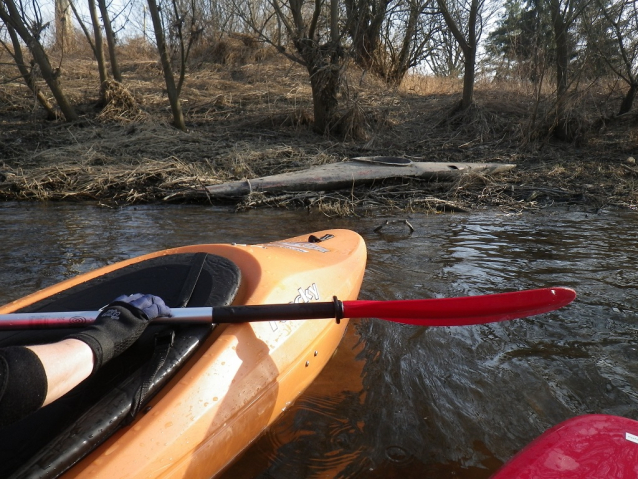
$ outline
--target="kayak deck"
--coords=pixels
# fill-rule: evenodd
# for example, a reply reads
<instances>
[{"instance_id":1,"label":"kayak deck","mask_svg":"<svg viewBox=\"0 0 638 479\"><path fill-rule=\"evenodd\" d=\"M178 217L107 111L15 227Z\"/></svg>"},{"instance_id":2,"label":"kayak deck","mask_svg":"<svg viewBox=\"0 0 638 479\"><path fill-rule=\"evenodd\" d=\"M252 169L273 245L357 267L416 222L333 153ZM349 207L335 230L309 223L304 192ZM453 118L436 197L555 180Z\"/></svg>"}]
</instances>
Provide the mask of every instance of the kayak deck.
<instances>
[{"instance_id":1,"label":"kayak deck","mask_svg":"<svg viewBox=\"0 0 638 479\"><path fill-rule=\"evenodd\" d=\"M310 383L322 369L341 340L347 323L327 319L218 325L175 375L150 401L131 423L119 430L67 472L63 477L169 477L208 478L220 472L273 422ZM14 312L69 288L127 266L169 255L206 253L228 259L241 271L241 281L232 304L261 304L295 302L328 301L335 295L344 300L356 299L363 277L366 255L364 242L357 234L346 230L331 230L261 245L197 245L162 251L106 267L66 281L0 308L0 313Z\"/></svg>"}]
</instances>

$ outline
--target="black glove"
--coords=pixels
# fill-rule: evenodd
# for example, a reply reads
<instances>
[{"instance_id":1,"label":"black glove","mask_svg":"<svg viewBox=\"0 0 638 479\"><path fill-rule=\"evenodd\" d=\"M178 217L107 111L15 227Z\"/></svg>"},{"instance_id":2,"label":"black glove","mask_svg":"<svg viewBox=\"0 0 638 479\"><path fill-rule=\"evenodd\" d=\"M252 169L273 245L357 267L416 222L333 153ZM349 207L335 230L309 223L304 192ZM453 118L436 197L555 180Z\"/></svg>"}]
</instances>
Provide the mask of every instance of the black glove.
<instances>
[{"instance_id":1,"label":"black glove","mask_svg":"<svg viewBox=\"0 0 638 479\"><path fill-rule=\"evenodd\" d=\"M135 294L130 296L120 296L102 310L93 324L82 331L67 337L83 341L92 349L94 356L93 374L104 364L124 351L138 339L144 331L149 321L159 316L167 317L171 315L171 311L161 298L151 295Z\"/></svg>"}]
</instances>

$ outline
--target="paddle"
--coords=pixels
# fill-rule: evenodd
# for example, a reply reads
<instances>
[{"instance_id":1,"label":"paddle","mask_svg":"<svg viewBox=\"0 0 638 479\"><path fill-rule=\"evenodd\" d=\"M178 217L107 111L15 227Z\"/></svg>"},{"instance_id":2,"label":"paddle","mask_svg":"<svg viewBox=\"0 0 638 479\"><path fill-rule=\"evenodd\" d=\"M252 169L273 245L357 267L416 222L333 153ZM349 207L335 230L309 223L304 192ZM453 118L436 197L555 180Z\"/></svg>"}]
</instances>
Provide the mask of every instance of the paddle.
<instances>
[{"instance_id":1,"label":"paddle","mask_svg":"<svg viewBox=\"0 0 638 479\"><path fill-rule=\"evenodd\" d=\"M157 318L152 322L235 323L263 321L337 318L360 318L373 317L401 323L425 326L454 326L489 323L535 315L555 310L572 302L576 296L576 292L568 288L557 287L489 295L434 299L377 301L340 301L335 297L333 302L303 303L192 308L174 308L172 318ZM83 326L92 322L98 315L99 311L81 311L77 312L49 313L17 313L0 315L0 330Z\"/></svg>"}]
</instances>

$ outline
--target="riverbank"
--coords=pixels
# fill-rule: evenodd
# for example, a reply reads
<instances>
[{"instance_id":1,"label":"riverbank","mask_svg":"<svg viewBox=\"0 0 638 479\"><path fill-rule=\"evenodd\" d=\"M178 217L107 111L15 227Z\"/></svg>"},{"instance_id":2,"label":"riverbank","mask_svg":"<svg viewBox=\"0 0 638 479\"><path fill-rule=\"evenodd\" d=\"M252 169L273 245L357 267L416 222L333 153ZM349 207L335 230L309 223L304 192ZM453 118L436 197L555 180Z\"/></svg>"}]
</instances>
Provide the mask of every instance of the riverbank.
<instances>
[{"instance_id":1,"label":"riverbank","mask_svg":"<svg viewBox=\"0 0 638 479\"><path fill-rule=\"evenodd\" d=\"M0 198L7 200L58 201L96 201L105 205L186 201L182 193L225 182L294 171L359 156L398 156L420 161L511 163L518 165L510 172L492 176L470 174L453 181L400 180L340 191L268 194L257 193L229 202L239 209L266 207L305 207L329 215L360 214L368 209L415 211L470 211L488 207L517 212L573 203L594 210L605 207L634 208L638 205L638 167L631 159L638 156L638 111L614 119L613 113L622 92L601 91L591 103L593 113L577 115L579 130L569 142L553 139L542 122L543 102L530 105L531 94L524 85L477 84L476 108L462 115L450 114L459 98L458 85L421 77L410 77L400 89L388 89L371 77L350 72L343 89L350 93L341 103L351 123L343 139L330 138L313 133L310 123L312 108L307 75L301 68L275 61L233 67L208 65L190 73L182 94L188 133L171 128L167 100L161 94L161 71L155 61L125 63L123 89L113 91L110 104L103 110L97 110L97 78L89 66L67 72L66 84L83 115L77 123L47 122L19 81L8 83L0 105L2 132L0 138ZM539 112L532 128L530 118L532 108Z\"/></svg>"}]
</instances>

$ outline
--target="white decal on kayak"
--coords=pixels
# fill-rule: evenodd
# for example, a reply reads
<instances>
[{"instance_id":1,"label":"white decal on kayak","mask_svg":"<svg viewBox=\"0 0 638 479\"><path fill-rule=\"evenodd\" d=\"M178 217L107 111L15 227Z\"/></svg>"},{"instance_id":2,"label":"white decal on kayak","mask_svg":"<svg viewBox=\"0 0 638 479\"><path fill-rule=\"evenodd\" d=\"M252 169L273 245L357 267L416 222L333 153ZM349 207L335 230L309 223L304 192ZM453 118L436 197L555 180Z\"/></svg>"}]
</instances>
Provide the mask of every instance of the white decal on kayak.
<instances>
[{"instance_id":1,"label":"white decal on kayak","mask_svg":"<svg viewBox=\"0 0 638 479\"><path fill-rule=\"evenodd\" d=\"M308 250L312 250L317 251L323 253L329 252L329 250L323 247L316 244L305 242L275 242L268 245L292 250L304 253L308 253Z\"/></svg>"},{"instance_id":2,"label":"white decal on kayak","mask_svg":"<svg viewBox=\"0 0 638 479\"><path fill-rule=\"evenodd\" d=\"M626 435L626 440L633 442L637 444L638 444L638 436L627 432Z\"/></svg>"},{"instance_id":3,"label":"white decal on kayak","mask_svg":"<svg viewBox=\"0 0 638 479\"><path fill-rule=\"evenodd\" d=\"M314 282L310 287L306 288L299 288L298 290L299 294L295 298L293 302L296 303L307 303L313 300L319 300L320 298L317 285Z\"/></svg>"},{"instance_id":4,"label":"white decal on kayak","mask_svg":"<svg viewBox=\"0 0 638 479\"><path fill-rule=\"evenodd\" d=\"M307 288L298 288L298 294L294 299L293 303L308 303L314 300L319 300L320 297L316 283L314 283ZM278 323L284 323L287 321L269 321L269 323L273 332L279 329Z\"/></svg>"}]
</instances>

